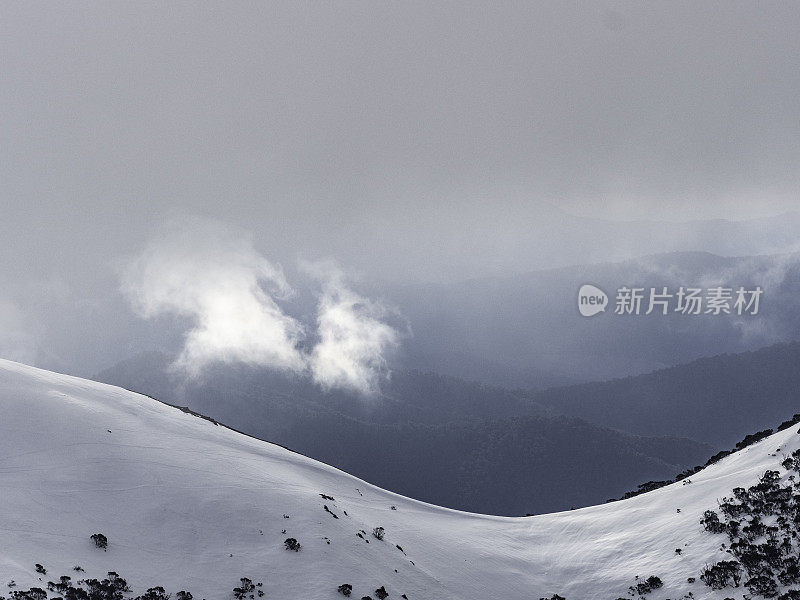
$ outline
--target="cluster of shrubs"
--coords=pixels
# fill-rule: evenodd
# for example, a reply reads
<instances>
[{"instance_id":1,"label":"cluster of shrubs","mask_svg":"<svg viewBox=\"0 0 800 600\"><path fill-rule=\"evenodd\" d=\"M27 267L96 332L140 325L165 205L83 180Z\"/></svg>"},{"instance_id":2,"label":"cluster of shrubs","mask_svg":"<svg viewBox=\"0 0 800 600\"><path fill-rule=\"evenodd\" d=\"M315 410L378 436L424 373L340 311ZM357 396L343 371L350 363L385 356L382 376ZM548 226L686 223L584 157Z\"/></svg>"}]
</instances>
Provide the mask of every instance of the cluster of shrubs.
<instances>
[{"instance_id":1,"label":"cluster of shrubs","mask_svg":"<svg viewBox=\"0 0 800 600\"><path fill-rule=\"evenodd\" d=\"M338 586L337 591L344 596L348 597L352 594L353 586L346 583ZM382 586L373 592L378 599L379 600L385 600L389 595L384 586ZM371 596L363 596L361 600L372 600ZM407 600L405 593L401 597Z\"/></svg>"},{"instance_id":2,"label":"cluster of shrubs","mask_svg":"<svg viewBox=\"0 0 800 600\"><path fill-rule=\"evenodd\" d=\"M659 588L663 587L663 582L658 576L651 576L639 582L637 577L637 583L629 588L630 595L636 595L643 596ZM564 597L558 594L553 594L550 598L540 597L539 600L566 600ZM628 598L621 598L621 597L616 600L631 600Z\"/></svg>"},{"instance_id":3,"label":"cluster of shrubs","mask_svg":"<svg viewBox=\"0 0 800 600\"><path fill-rule=\"evenodd\" d=\"M90 536L96 547L101 549L106 550L108 545L108 539L103 533L97 533Z\"/></svg>"},{"instance_id":4,"label":"cluster of shrubs","mask_svg":"<svg viewBox=\"0 0 800 600\"><path fill-rule=\"evenodd\" d=\"M107 572L107 577L101 580L87 578L75 581L69 576L63 574L57 582L48 581L46 590L38 587L32 587L27 590L12 590L9 597L0 596L0 600L47 600L49 592L54 594L53 598L61 598L65 600L169 600L173 597L160 586L150 588L143 594L131 599L128 595L131 591L126 581L115 572ZM233 597L237 600L253 600L264 596L261 582L255 583L248 578L241 578L239 586L233 588ZM103 533L95 533L89 537L96 547L105 550L108 546L108 539ZM301 545L295 538L288 538L283 542L287 550L299 552ZM178 591L174 600L192 600L192 593L185 591ZM37 563L34 567L35 572L41 575L46 575L48 570L42 565ZM376 594L381 600L387 596L381 596L385 591L383 587L376 590ZM77 572L84 572L83 568L77 565L73 570ZM12 581L7 586L12 589L16 584ZM382 533L382 527L377 529ZM344 589L338 590L344 594Z\"/></svg>"},{"instance_id":5,"label":"cluster of shrubs","mask_svg":"<svg viewBox=\"0 0 800 600\"><path fill-rule=\"evenodd\" d=\"M264 592L260 588L264 585L260 582L254 584L251 579L245 577L240 579L240 585L233 589L233 595L236 600L247 600L245 599L253 600L256 596L260 598L264 596Z\"/></svg>"},{"instance_id":6,"label":"cluster of shrubs","mask_svg":"<svg viewBox=\"0 0 800 600\"><path fill-rule=\"evenodd\" d=\"M107 573L107 577L101 580L95 579L85 579L74 582L71 577L64 575L59 578L58 582L48 581L46 590L36 587L32 587L27 590L13 590L10 595L10 600L46 600L49 592L65 600L124 600L131 591L125 579L113 571ZM147 590L144 594L135 597L135 600L170 600L171 594L166 593L163 587L157 586ZM192 600L192 593L181 591L176 594L176 600Z\"/></svg>"},{"instance_id":7,"label":"cluster of shrubs","mask_svg":"<svg viewBox=\"0 0 800 600\"><path fill-rule=\"evenodd\" d=\"M643 580L638 582L629 588L629 592L642 596L662 587L663 583L659 577L655 576L651 576Z\"/></svg>"},{"instance_id":8,"label":"cluster of shrubs","mask_svg":"<svg viewBox=\"0 0 800 600\"><path fill-rule=\"evenodd\" d=\"M753 594L768 598L778 597L780 586L795 586L799 589L791 589L779 596L779 600L800 599L800 485L795 476L800 473L800 449L782 461L782 466L791 473L782 485L779 471L767 470L757 484L746 489L739 487L732 489L732 497L724 498L719 505L719 511L706 510L700 522L709 533L727 535L729 543L726 551L732 555L731 559L718 562L705 568L700 578L712 589L721 589L743 585Z\"/></svg>"},{"instance_id":9,"label":"cluster of shrubs","mask_svg":"<svg viewBox=\"0 0 800 600\"><path fill-rule=\"evenodd\" d=\"M620 499L628 499L639 495L671 484L678 481L684 480L705 468L717 462L723 458L735 452L743 449L764 439L773 433L773 429L767 429L748 435L735 445L734 449L721 451L711 457L704 465L698 465L688 469L678 474L673 480L654 480L641 484L634 490L625 493ZM782 431L796 424L800 423L800 414L796 414L790 419L783 422L777 427L777 431ZM605 502L616 502L617 498L611 498Z\"/></svg>"}]
</instances>

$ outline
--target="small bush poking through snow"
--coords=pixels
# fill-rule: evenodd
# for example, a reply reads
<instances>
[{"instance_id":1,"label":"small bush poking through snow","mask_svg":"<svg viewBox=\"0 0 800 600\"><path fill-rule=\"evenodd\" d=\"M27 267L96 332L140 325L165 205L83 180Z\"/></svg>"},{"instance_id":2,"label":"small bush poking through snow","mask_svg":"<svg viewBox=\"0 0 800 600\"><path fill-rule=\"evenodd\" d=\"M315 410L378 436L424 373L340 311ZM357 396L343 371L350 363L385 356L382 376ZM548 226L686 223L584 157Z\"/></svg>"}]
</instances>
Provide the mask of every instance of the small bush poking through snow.
<instances>
[{"instance_id":1,"label":"small bush poking through snow","mask_svg":"<svg viewBox=\"0 0 800 600\"><path fill-rule=\"evenodd\" d=\"M238 600L243 600L246 598L254 598L255 592L255 586L252 581L248 578L240 578L240 586L234 587L233 592L234 597Z\"/></svg>"},{"instance_id":2,"label":"small bush poking through snow","mask_svg":"<svg viewBox=\"0 0 800 600\"><path fill-rule=\"evenodd\" d=\"M348 597L351 595L352 591L352 585L350 584L343 584L338 586L337 591L341 594Z\"/></svg>"},{"instance_id":3,"label":"small bush poking through snow","mask_svg":"<svg viewBox=\"0 0 800 600\"><path fill-rule=\"evenodd\" d=\"M108 545L108 540L104 534L100 533L96 533L92 535L91 534L91 538L97 548L106 549Z\"/></svg>"},{"instance_id":4,"label":"small bush poking through snow","mask_svg":"<svg viewBox=\"0 0 800 600\"><path fill-rule=\"evenodd\" d=\"M629 588L630 591L639 595L645 595L653 591L662 587L663 583L659 577L655 576L650 576L645 580L634 585Z\"/></svg>"},{"instance_id":5,"label":"small bush poking through snow","mask_svg":"<svg viewBox=\"0 0 800 600\"><path fill-rule=\"evenodd\" d=\"M382 527L375 527L372 532L373 536L379 540L383 540L384 538L385 533L385 529Z\"/></svg>"},{"instance_id":6,"label":"small bush poking through snow","mask_svg":"<svg viewBox=\"0 0 800 600\"><path fill-rule=\"evenodd\" d=\"M379 587L381 588L376 589L374 593L379 600L383 600L388 597L389 594L386 591L384 586Z\"/></svg>"},{"instance_id":7,"label":"small bush poking through snow","mask_svg":"<svg viewBox=\"0 0 800 600\"><path fill-rule=\"evenodd\" d=\"M704 528L711 533L718 534L726 531L726 526L721 522L717 513L711 510L706 510L703 517L700 521Z\"/></svg>"},{"instance_id":8,"label":"small bush poking through snow","mask_svg":"<svg viewBox=\"0 0 800 600\"><path fill-rule=\"evenodd\" d=\"M287 550L298 552L301 548L301 544L294 538L290 538L285 539L284 543Z\"/></svg>"}]
</instances>

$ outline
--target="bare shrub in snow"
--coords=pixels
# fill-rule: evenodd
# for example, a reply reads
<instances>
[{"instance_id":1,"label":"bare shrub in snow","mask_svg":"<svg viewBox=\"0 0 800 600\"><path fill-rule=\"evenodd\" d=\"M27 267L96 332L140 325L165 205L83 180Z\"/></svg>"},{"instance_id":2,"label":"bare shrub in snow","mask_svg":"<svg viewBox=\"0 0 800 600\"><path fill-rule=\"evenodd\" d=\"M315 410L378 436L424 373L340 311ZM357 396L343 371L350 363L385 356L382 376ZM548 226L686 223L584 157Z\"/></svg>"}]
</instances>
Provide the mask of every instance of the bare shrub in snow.
<instances>
[{"instance_id":1,"label":"bare shrub in snow","mask_svg":"<svg viewBox=\"0 0 800 600\"><path fill-rule=\"evenodd\" d=\"M251 599L255 597L255 586L252 581L248 578L240 578L240 585L234 588L233 591L234 598L238 600L243 600L247 598L251 598Z\"/></svg>"},{"instance_id":2,"label":"bare shrub in snow","mask_svg":"<svg viewBox=\"0 0 800 600\"><path fill-rule=\"evenodd\" d=\"M92 535L91 534L91 538L97 548L106 549L108 545L108 540L104 534L100 533L96 533Z\"/></svg>"},{"instance_id":3,"label":"bare shrub in snow","mask_svg":"<svg viewBox=\"0 0 800 600\"><path fill-rule=\"evenodd\" d=\"M285 539L284 543L287 550L298 552L301 548L301 544L294 538L290 538Z\"/></svg>"}]
</instances>

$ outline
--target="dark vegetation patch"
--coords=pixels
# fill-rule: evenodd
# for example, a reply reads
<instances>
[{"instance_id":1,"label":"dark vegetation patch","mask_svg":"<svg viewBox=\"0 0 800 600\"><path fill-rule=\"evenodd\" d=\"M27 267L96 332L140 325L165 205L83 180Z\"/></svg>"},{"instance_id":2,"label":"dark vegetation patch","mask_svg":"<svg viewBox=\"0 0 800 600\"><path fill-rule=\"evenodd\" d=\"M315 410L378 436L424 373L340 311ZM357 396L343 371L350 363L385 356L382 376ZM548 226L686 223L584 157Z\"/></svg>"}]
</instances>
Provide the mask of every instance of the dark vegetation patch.
<instances>
[{"instance_id":1,"label":"dark vegetation patch","mask_svg":"<svg viewBox=\"0 0 800 600\"><path fill-rule=\"evenodd\" d=\"M699 576L705 584L715 590L744 586L751 595L784 600L800 598L800 489L797 477L800 472L800 449L783 460L781 464L790 473L783 484L778 471L768 469L756 484L747 488L737 487L732 490L732 495L720 501L718 510L706 510L700 522L705 530L714 535L726 535L729 541L725 546L731 558L707 566ZM779 595L780 587L789 587L787 591ZM762 431L752 438L763 439Z\"/></svg>"}]
</instances>

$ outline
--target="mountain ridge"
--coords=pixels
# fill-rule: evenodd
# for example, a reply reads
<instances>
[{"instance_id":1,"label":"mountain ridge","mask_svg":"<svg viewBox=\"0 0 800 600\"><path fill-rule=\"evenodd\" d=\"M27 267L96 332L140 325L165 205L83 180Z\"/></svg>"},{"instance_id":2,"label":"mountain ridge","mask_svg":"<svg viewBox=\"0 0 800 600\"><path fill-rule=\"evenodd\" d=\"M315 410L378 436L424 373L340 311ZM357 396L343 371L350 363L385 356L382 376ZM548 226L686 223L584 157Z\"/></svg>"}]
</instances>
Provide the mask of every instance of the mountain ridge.
<instances>
[{"instance_id":1,"label":"mountain ridge","mask_svg":"<svg viewBox=\"0 0 800 600\"><path fill-rule=\"evenodd\" d=\"M122 363L116 372L106 371L98 379L137 390L173 404L184 405L259 438L271 440L395 491L433 503L471 511L513 515L552 511L599 502L622 493L642 480L668 478L704 459L713 449L701 442L640 436L604 429L576 418L553 418L524 394L432 374L394 373L382 398L368 400L325 392L309 383L260 370L223 367L210 371L201 382L183 382L180 396L164 370L167 358Z\"/></svg>"},{"instance_id":2,"label":"mountain ridge","mask_svg":"<svg viewBox=\"0 0 800 600\"><path fill-rule=\"evenodd\" d=\"M720 600L728 592L712 590L698 579L706 566L727 557L717 538L698 525L704 513L735 487L756 484L764 472L800 448L796 424L755 443L691 476L691 485L682 481L643 495L605 505L526 518L493 517L444 509L387 492L328 466L271 444L244 436L141 395L110 386L0 360L0 471L4 510L0 512L0 581L15 580L19 588L44 585L44 580L82 565L88 578L114 571L124 575L136 594L157 583L169 591L189 590L198 598L225 598L243 576L261 584L266 598L334 599L338 586L348 583L358 597L382 588L392 597L476 600L494 596L518 600L559 594L569 600L604 600L627 595L627 588L652 575L662 583L654 600L691 594L698 599ZM108 537L107 551L96 548L90 536L98 532ZM286 551L284 541L290 537L302 544L299 552ZM382 541L368 534L375 527L386 528ZM36 563L48 572L36 573Z\"/></svg>"}]
</instances>

